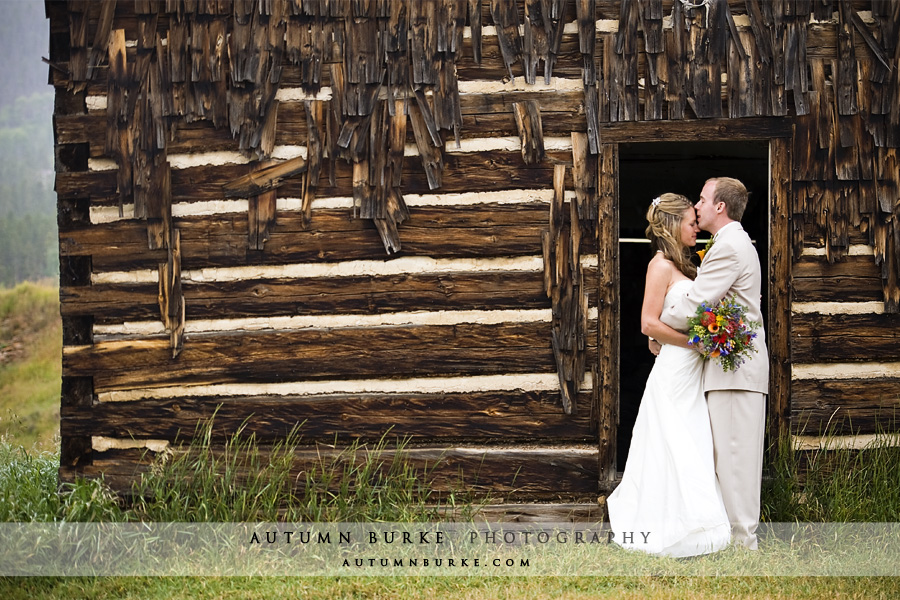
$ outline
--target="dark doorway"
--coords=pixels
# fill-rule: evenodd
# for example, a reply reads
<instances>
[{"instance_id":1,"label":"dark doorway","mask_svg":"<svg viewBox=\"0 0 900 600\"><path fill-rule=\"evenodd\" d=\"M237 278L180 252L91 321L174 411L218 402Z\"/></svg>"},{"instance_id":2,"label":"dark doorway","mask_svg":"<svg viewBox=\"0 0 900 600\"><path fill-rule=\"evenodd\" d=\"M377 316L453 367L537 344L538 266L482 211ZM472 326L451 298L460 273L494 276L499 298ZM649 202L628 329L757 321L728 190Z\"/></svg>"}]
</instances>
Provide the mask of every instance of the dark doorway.
<instances>
[{"instance_id":1,"label":"dark doorway","mask_svg":"<svg viewBox=\"0 0 900 600\"><path fill-rule=\"evenodd\" d=\"M751 196L742 223L756 244L763 270L763 315L768 305L767 277L769 225L768 214L768 141L742 141L738 142L688 142L632 143L620 144L619 151L620 295L620 364L619 425L617 439L617 469L623 471L633 428L646 380L653 365L653 357L648 350L646 338L640 332L640 315L646 269L650 257L650 247L645 235L647 208L654 197L666 192L680 193L695 203L706 180L712 177L726 176L740 179L746 186ZM708 236L704 231L698 238L698 244L704 243Z\"/></svg>"}]
</instances>

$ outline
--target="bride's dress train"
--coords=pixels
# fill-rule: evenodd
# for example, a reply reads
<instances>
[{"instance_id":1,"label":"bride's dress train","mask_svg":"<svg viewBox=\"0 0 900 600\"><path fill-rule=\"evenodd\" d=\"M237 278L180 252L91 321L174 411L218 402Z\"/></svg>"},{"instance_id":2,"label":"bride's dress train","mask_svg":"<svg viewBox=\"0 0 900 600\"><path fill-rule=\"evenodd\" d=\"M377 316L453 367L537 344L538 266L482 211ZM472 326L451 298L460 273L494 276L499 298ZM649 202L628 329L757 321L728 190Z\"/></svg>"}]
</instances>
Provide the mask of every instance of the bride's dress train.
<instances>
[{"instance_id":1,"label":"bride's dress train","mask_svg":"<svg viewBox=\"0 0 900 600\"><path fill-rule=\"evenodd\" d=\"M667 556L690 556L714 552L724 548L730 543L731 529L715 473L712 439L706 403L701 384L702 358L696 351L664 344L649 375L637 417L622 481L607 501L611 528L615 534L615 541L624 547ZM668 294L684 293L688 279L673 285Z\"/></svg>"}]
</instances>

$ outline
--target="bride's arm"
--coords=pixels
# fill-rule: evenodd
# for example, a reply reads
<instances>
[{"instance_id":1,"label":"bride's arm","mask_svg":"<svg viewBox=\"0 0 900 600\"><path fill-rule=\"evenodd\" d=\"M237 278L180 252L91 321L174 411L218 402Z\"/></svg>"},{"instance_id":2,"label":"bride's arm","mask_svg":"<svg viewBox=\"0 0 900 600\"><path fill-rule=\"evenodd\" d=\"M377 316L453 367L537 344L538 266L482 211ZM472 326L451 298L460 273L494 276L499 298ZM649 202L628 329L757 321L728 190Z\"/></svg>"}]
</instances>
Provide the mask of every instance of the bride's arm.
<instances>
[{"instance_id":1,"label":"bride's arm","mask_svg":"<svg viewBox=\"0 0 900 600\"><path fill-rule=\"evenodd\" d=\"M651 260L647 271L641 315L641 332L646 335L664 344L670 344L682 347L689 348L687 335L670 327L661 321L659 317L663 309L665 296L671 279L674 266L659 254Z\"/></svg>"}]
</instances>

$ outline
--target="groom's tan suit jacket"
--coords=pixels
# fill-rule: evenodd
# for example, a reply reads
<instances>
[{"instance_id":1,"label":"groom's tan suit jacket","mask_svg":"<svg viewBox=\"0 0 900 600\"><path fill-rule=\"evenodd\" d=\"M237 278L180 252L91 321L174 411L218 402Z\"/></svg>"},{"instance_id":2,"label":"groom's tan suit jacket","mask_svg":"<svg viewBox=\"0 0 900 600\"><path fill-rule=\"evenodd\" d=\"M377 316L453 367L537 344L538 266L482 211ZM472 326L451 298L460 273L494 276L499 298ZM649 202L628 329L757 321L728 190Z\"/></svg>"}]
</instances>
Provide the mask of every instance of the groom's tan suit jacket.
<instances>
[{"instance_id":1,"label":"groom's tan suit jacket","mask_svg":"<svg viewBox=\"0 0 900 600\"><path fill-rule=\"evenodd\" d=\"M703 302L714 303L735 293L738 302L748 308L747 318L760 324L754 342L756 350L736 371L725 372L717 360L707 360L704 365L703 382L704 391L721 390L743 390L768 394L769 364L761 311L761 271L758 254L749 237L739 222L732 222L723 227L715 236L715 241L704 257L697 276L686 295L676 297L665 304L660 318L662 322L679 331L686 331L688 319L696 314L698 306Z\"/></svg>"}]
</instances>

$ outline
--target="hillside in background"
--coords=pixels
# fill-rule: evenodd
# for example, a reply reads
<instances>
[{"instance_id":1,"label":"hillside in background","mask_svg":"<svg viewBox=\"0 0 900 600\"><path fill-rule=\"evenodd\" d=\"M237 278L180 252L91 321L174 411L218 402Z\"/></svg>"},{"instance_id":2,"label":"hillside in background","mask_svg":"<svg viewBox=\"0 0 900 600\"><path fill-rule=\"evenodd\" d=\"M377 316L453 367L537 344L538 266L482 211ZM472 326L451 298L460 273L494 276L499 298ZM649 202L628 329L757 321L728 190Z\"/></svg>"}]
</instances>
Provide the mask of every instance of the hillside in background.
<instances>
[{"instance_id":1,"label":"hillside in background","mask_svg":"<svg viewBox=\"0 0 900 600\"><path fill-rule=\"evenodd\" d=\"M57 446L59 427L59 402L61 378L61 349L62 343L58 288L54 285L23 283L11 290L0 290L0 435L29 449L36 443L46 450Z\"/></svg>"},{"instance_id":2,"label":"hillside in background","mask_svg":"<svg viewBox=\"0 0 900 600\"><path fill-rule=\"evenodd\" d=\"M20 282L58 276L58 251L55 195L53 191L54 163L52 120L54 93L48 82L48 66L40 60L49 51L49 28L42 0L3 0L4 19L0 21L0 47L2 54L0 61L0 93L0 287L11 287Z\"/></svg>"}]
</instances>

